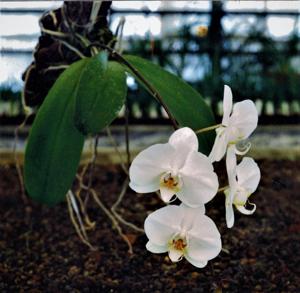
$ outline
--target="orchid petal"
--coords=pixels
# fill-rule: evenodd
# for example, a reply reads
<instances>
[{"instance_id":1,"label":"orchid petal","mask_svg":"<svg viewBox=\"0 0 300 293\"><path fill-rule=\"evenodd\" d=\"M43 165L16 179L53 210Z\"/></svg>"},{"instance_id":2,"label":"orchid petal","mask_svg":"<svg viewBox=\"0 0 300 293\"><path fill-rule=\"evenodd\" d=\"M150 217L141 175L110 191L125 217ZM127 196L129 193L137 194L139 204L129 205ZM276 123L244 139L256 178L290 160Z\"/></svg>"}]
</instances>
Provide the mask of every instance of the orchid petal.
<instances>
[{"instance_id":1,"label":"orchid petal","mask_svg":"<svg viewBox=\"0 0 300 293\"><path fill-rule=\"evenodd\" d=\"M228 228L232 228L234 224L234 218L233 201L232 203L234 194L228 190L229 191L225 193L226 197L225 203L226 217L226 223Z\"/></svg>"},{"instance_id":2,"label":"orchid petal","mask_svg":"<svg viewBox=\"0 0 300 293\"><path fill-rule=\"evenodd\" d=\"M213 172L214 169L212 164L209 158L205 155L199 152L191 152L187 158L186 159L185 164L181 170L180 171L181 174L185 174L185 175L196 172L200 174L200 173L204 174Z\"/></svg>"},{"instance_id":3,"label":"orchid petal","mask_svg":"<svg viewBox=\"0 0 300 293\"><path fill-rule=\"evenodd\" d=\"M212 164L208 158L201 153L197 152L191 152L188 157L183 168L180 171L180 175L183 183L181 188L176 194L181 201L187 205L191 207L198 207L209 201L216 195L218 188L218 179L216 174L213 170Z\"/></svg>"},{"instance_id":4,"label":"orchid petal","mask_svg":"<svg viewBox=\"0 0 300 293\"><path fill-rule=\"evenodd\" d=\"M251 194L256 190L260 180L261 176L260 170L257 164L253 159L248 157L244 157L241 162L237 167L237 170L238 184L244 188Z\"/></svg>"},{"instance_id":5,"label":"orchid petal","mask_svg":"<svg viewBox=\"0 0 300 293\"><path fill-rule=\"evenodd\" d=\"M180 208L182 209L183 213L183 219L181 223L181 226L184 231L186 231L190 230L193 226L196 218L200 215L204 215L205 213L205 208L204 204L201 206L197 208L192 208L182 203L181 205L180 203Z\"/></svg>"},{"instance_id":6,"label":"orchid petal","mask_svg":"<svg viewBox=\"0 0 300 293\"><path fill-rule=\"evenodd\" d=\"M219 237L220 238L202 239L198 239L194 238L190 239L190 240L187 252L186 251L186 256L196 261L201 262L215 258L220 252L221 250L221 238Z\"/></svg>"},{"instance_id":7,"label":"orchid petal","mask_svg":"<svg viewBox=\"0 0 300 293\"><path fill-rule=\"evenodd\" d=\"M154 181L147 185L137 185L132 182L129 183L130 188L136 192L139 193L148 193L158 191L160 187L159 180L152 180Z\"/></svg>"},{"instance_id":8,"label":"orchid petal","mask_svg":"<svg viewBox=\"0 0 300 293\"><path fill-rule=\"evenodd\" d=\"M162 199L165 203L169 203L171 199L175 193L173 189L166 188L164 187L160 187L160 195Z\"/></svg>"},{"instance_id":9,"label":"orchid petal","mask_svg":"<svg viewBox=\"0 0 300 293\"><path fill-rule=\"evenodd\" d=\"M171 248L169 251L169 258L170 258L172 262L177 262L181 260L183 255L183 251L174 249L175 248Z\"/></svg>"},{"instance_id":10,"label":"orchid petal","mask_svg":"<svg viewBox=\"0 0 300 293\"><path fill-rule=\"evenodd\" d=\"M225 202L226 218L227 227L230 228L233 226L234 222L234 213L232 204L233 204L234 195L236 191L237 187L237 182L236 178L237 174L237 162L235 152L235 145L230 145L227 151L226 158L226 167L228 178L229 183L229 187L230 188L225 191L226 198Z\"/></svg>"},{"instance_id":11,"label":"orchid petal","mask_svg":"<svg viewBox=\"0 0 300 293\"><path fill-rule=\"evenodd\" d=\"M198 151L198 141L197 136L193 130L187 127L185 127L177 130L170 136L169 140L169 144L170 144L175 148L182 149L187 148L190 150Z\"/></svg>"},{"instance_id":12,"label":"orchid petal","mask_svg":"<svg viewBox=\"0 0 300 293\"><path fill-rule=\"evenodd\" d=\"M214 222L207 216L202 214L199 214L195 217L193 227L189 230L188 235L188 244L187 255L194 260L199 262L209 260L215 257L220 253L221 249L221 241L220 234Z\"/></svg>"},{"instance_id":13,"label":"orchid petal","mask_svg":"<svg viewBox=\"0 0 300 293\"><path fill-rule=\"evenodd\" d=\"M168 247L167 243L166 245L157 245L153 243L150 241L148 241L146 245L147 250L153 253L164 253L168 251Z\"/></svg>"},{"instance_id":14,"label":"orchid petal","mask_svg":"<svg viewBox=\"0 0 300 293\"><path fill-rule=\"evenodd\" d=\"M208 202L216 195L218 188L218 179L216 174L212 173L208 176L203 176L203 174L199 174L195 173L195 174L187 176L182 175L183 184L182 188L176 193L177 197L185 204L191 207L195 208L200 207L204 204Z\"/></svg>"},{"instance_id":15,"label":"orchid petal","mask_svg":"<svg viewBox=\"0 0 300 293\"><path fill-rule=\"evenodd\" d=\"M190 152L197 152L198 150L198 140L196 135L193 130L187 127L186 127L179 129L174 132L169 139L169 144L176 150L176 154L172 158L171 167L173 170L177 170L181 168L184 164L186 159L188 156Z\"/></svg>"},{"instance_id":16,"label":"orchid petal","mask_svg":"<svg viewBox=\"0 0 300 293\"><path fill-rule=\"evenodd\" d=\"M256 209L256 205L252 203L250 204L254 207L250 210L246 209L245 206L237 205L235 206L239 212L245 215L252 215L254 213Z\"/></svg>"},{"instance_id":17,"label":"orchid petal","mask_svg":"<svg viewBox=\"0 0 300 293\"><path fill-rule=\"evenodd\" d=\"M189 255L185 255L185 259L190 263L196 267L199 268L203 268L207 265L207 261L201 260L203 261L199 261L192 258Z\"/></svg>"},{"instance_id":18,"label":"orchid petal","mask_svg":"<svg viewBox=\"0 0 300 293\"><path fill-rule=\"evenodd\" d=\"M226 167L228 178L230 189L235 189L237 184L236 178L237 174L237 161L235 153L235 147L234 145L230 145L228 148L226 156Z\"/></svg>"},{"instance_id":19,"label":"orchid petal","mask_svg":"<svg viewBox=\"0 0 300 293\"><path fill-rule=\"evenodd\" d=\"M183 213L179 206L174 205L170 205L159 209L152 213L146 218L144 226L146 235L151 243L159 246L163 246L167 244L173 235L180 232L180 224L183 217Z\"/></svg>"},{"instance_id":20,"label":"orchid petal","mask_svg":"<svg viewBox=\"0 0 300 293\"><path fill-rule=\"evenodd\" d=\"M233 128L235 133L236 139L243 139L248 138L253 131L254 131L257 126L258 120L258 113L255 104L250 100L244 100L244 101L234 104L232 114L230 117L229 122L229 127ZM233 138L229 139L233 141Z\"/></svg>"},{"instance_id":21,"label":"orchid petal","mask_svg":"<svg viewBox=\"0 0 300 293\"><path fill-rule=\"evenodd\" d=\"M222 125L227 126L228 126L230 114L232 110L233 99L232 92L229 86L225 85L224 84L224 89L223 106L223 114Z\"/></svg>"},{"instance_id":22,"label":"orchid petal","mask_svg":"<svg viewBox=\"0 0 300 293\"><path fill-rule=\"evenodd\" d=\"M210 158L211 162L220 161L223 157L225 155L228 143L228 138L226 133L226 129L225 129L222 127L221 127L216 130L217 134L210 154L209 155L209 160Z\"/></svg>"},{"instance_id":23,"label":"orchid petal","mask_svg":"<svg viewBox=\"0 0 300 293\"><path fill-rule=\"evenodd\" d=\"M175 152L174 148L168 144L157 144L150 147L139 153L133 161L129 170L129 174L131 182L130 186L134 187L145 186L152 186L154 189L155 184L159 183L162 173L170 169L170 163ZM138 188L137 192L141 192L141 188ZM151 187L148 192L153 191Z\"/></svg>"}]
</instances>

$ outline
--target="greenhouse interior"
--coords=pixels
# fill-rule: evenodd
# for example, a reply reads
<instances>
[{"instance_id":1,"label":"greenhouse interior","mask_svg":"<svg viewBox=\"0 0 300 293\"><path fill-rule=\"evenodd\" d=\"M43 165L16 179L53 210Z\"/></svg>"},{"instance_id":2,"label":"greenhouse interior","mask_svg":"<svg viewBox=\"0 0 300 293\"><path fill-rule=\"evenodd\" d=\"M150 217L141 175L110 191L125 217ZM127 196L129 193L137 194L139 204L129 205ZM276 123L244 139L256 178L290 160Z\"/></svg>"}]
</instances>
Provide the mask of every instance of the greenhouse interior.
<instances>
[{"instance_id":1,"label":"greenhouse interior","mask_svg":"<svg viewBox=\"0 0 300 293\"><path fill-rule=\"evenodd\" d=\"M153 1L0 1L0 288L1 292L140 292L300 292L300 24L300 1L243 0Z\"/></svg>"}]
</instances>

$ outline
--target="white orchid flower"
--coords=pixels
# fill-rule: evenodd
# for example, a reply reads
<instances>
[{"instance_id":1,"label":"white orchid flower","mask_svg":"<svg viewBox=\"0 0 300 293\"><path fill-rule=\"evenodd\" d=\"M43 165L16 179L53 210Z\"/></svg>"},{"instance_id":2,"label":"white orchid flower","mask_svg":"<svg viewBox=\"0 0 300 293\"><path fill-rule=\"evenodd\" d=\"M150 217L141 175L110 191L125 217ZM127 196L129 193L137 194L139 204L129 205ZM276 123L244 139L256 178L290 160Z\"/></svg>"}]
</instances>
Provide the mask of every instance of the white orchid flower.
<instances>
[{"instance_id":1,"label":"white orchid flower","mask_svg":"<svg viewBox=\"0 0 300 293\"><path fill-rule=\"evenodd\" d=\"M193 265L199 268L205 267L208 261L216 257L221 252L221 241L220 234L214 222L204 214L205 210L204 205L200 208L191 208L181 204L180 206L174 205L170 205L157 210L148 216L145 221L145 232L149 240L145 247L152 253L163 253L168 252L171 261L175 262L180 261L183 257Z\"/></svg>"},{"instance_id":2,"label":"white orchid flower","mask_svg":"<svg viewBox=\"0 0 300 293\"><path fill-rule=\"evenodd\" d=\"M233 105L233 101L232 94L231 90L229 86L225 85L224 87L223 110L223 114L222 125L216 129L216 138L211 152L209 156L212 162L219 161L221 160L226 152L228 145L232 145L236 146L237 143L246 139L247 139L257 126L258 118L258 113L254 103L250 100L246 100L237 103ZM238 154L245 154L249 149L251 145L248 143L243 151L239 151L235 146L235 152Z\"/></svg>"},{"instance_id":3,"label":"white orchid flower","mask_svg":"<svg viewBox=\"0 0 300 293\"><path fill-rule=\"evenodd\" d=\"M212 199L218 191L218 178L208 157L203 154L198 152L198 142L196 134L189 128L185 127L178 130L173 133L166 144L157 144L150 147L139 153L133 161L129 171L130 181L130 187L137 192L142 193L154 192L160 190L161 199L165 202L169 202L175 194L182 202L191 207L199 207Z\"/></svg>"},{"instance_id":4,"label":"white orchid flower","mask_svg":"<svg viewBox=\"0 0 300 293\"><path fill-rule=\"evenodd\" d=\"M233 204L239 212L246 215L250 215L254 213L256 209L256 204L250 204L254 207L250 210L245 208L246 203L250 195L255 192L259 183L261 177L260 170L258 166L253 159L248 157L244 157L241 162L237 167L236 162L236 158L233 147L228 149L226 160L226 166L228 175L229 183L229 187L224 191L226 198L225 202L226 214L226 219L227 227L230 228L234 225L234 217Z\"/></svg>"}]
</instances>

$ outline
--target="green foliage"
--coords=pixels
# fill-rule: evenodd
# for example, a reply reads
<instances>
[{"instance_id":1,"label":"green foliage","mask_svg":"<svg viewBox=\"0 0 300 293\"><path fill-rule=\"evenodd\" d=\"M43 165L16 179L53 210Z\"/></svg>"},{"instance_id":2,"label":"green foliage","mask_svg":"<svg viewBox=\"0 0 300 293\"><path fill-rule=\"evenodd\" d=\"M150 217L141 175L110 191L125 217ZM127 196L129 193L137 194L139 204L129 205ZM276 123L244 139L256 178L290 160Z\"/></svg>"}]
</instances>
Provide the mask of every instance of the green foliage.
<instances>
[{"instance_id":1,"label":"green foliage","mask_svg":"<svg viewBox=\"0 0 300 293\"><path fill-rule=\"evenodd\" d=\"M26 190L33 199L39 202L51 205L63 200L75 176L79 162L84 141L84 136L78 131L74 125L74 107L75 97L74 93L82 71L88 62L88 59L84 59L73 64L61 74L49 92L44 102L38 112L30 132L28 143L26 148L24 173Z\"/></svg>"},{"instance_id":2,"label":"green foliage","mask_svg":"<svg viewBox=\"0 0 300 293\"><path fill-rule=\"evenodd\" d=\"M103 52L90 59L87 63L81 74L76 92L75 123L76 127L84 134L96 134L103 128L111 123L117 116L121 108L124 104L127 91L125 71L121 65L115 62L109 61L106 59L108 58L107 53Z\"/></svg>"},{"instance_id":3,"label":"green foliage","mask_svg":"<svg viewBox=\"0 0 300 293\"><path fill-rule=\"evenodd\" d=\"M84 141L84 135L97 133L104 127L110 124L117 115L124 102L126 94L126 77L124 67L118 63L108 60L106 53L103 52L94 57L84 59L73 64L61 74L49 92L38 112L30 133L25 156L25 186L30 196L36 201L50 205L57 203L63 200L72 183L77 170ZM214 118L209 108L200 95L191 87L176 76L164 70L160 67L139 57L128 56L124 57L133 65L161 96L164 102L181 126L188 126L196 130L214 124ZM199 134L200 150L207 154L210 150L213 142L214 134Z\"/></svg>"},{"instance_id":4,"label":"green foliage","mask_svg":"<svg viewBox=\"0 0 300 293\"><path fill-rule=\"evenodd\" d=\"M96 56L75 63L62 73L49 92L37 115L31 130L25 154L25 186L30 196L37 201L51 205L63 200L74 179L80 159L84 141L84 135L97 133L104 127L108 125L115 119L124 103L127 88L124 68L116 62L108 61L106 53L102 52Z\"/></svg>"},{"instance_id":5,"label":"green foliage","mask_svg":"<svg viewBox=\"0 0 300 293\"><path fill-rule=\"evenodd\" d=\"M124 57L131 65L137 69L140 73L157 91L160 95L172 114L181 126L187 126L195 130L207 127L215 124L214 118L211 110L197 91L196 91L189 85L181 79L158 66L142 58L134 56L126 55ZM214 139L214 134L213 132L198 134L199 144L199 150L206 154L210 152ZM145 86L142 81L137 79L143 86ZM134 74L128 70L133 76Z\"/></svg>"}]
</instances>

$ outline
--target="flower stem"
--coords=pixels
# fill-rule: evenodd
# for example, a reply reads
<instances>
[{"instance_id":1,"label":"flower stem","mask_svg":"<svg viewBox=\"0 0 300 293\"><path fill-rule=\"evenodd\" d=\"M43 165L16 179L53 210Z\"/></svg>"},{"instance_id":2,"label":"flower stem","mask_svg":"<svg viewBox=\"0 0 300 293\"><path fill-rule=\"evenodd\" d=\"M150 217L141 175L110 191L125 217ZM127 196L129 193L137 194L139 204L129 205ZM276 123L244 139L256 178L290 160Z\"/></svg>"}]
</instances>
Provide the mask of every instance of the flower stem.
<instances>
[{"instance_id":1,"label":"flower stem","mask_svg":"<svg viewBox=\"0 0 300 293\"><path fill-rule=\"evenodd\" d=\"M126 97L125 106L125 135L126 151L126 155L127 159L126 164L127 170L129 170L131 160L130 157L130 149L129 140L130 142L129 135L129 113L128 100Z\"/></svg>"},{"instance_id":2,"label":"flower stem","mask_svg":"<svg viewBox=\"0 0 300 293\"><path fill-rule=\"evenodd\" d=\"M211 126L197 130L194 132L197 134L213 130L223 125L221 124L217 124L212 126Z\"/></svg>"},{"instance_id":3,"label":"flower stem","mask_svg":"<svg viewBox=\"0 0 300 293\"><path fill-rule=\"evenodd\" d=\"M229 189L229 186L226 186L218 189L218 193L225 191L228 187Z\"/></svg>"},{"instance_id":4,"label":"flower stem","mask_svg":"<svg viewBox=\"0 0 300 293\"><path fill-rule=\"evenodd\" d=\"M131 64L120 54L112 48L104 44L98 43L96 42L89 45L91 46L95 44L110 52L111 56L131 70L131 71L139 80L143 82L143 83L147 88L153 97L157 99L158 101L162 106L168 115L168 116L172 123L175 130L179 128L179 127L175 119L164 102L163 99L157 90L153 87L151 83L147 81L139 71Z\"/></svg>"}]
</instances>

